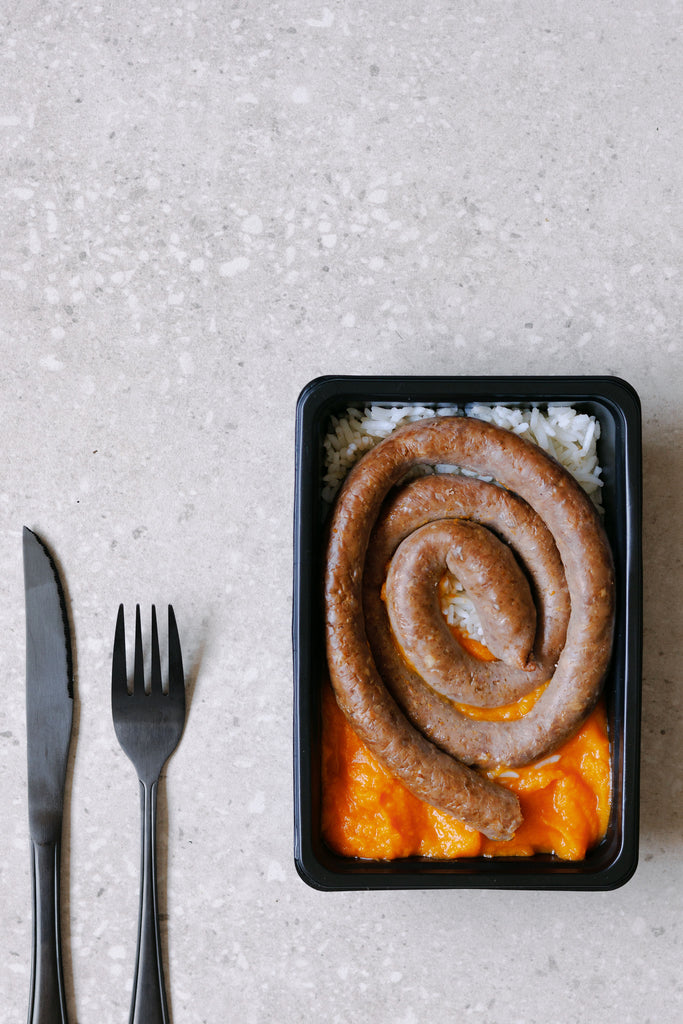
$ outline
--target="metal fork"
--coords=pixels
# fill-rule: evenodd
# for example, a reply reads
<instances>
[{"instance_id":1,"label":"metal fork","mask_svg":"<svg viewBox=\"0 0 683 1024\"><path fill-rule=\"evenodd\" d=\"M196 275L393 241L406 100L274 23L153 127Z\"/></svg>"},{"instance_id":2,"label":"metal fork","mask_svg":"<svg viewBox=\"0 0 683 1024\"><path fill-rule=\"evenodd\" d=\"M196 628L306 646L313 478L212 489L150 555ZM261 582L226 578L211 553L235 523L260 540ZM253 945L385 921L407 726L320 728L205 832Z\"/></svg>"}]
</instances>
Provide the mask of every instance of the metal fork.
<instances>
[{"instance_id":1,"label":"metal fork","mask_svg":"<svg viewBox=\"0 0 683 1024\"><path fill-rule=\"evenodd\" d=\"M142 635L139 604L136 609L135 651L132 694L128 692L125 643L124 609L122 604L118 610L112 661L112 714L115 731L122 748L134 765L140 784L141 808L141 878L136 961L129 1024L168 1024L168 1012L164 981L158 919L156 856L156 829L157 789L161 770L180 740L185 720L185 691L181 650L173 608L168 606L168 648L169 652L168 693L163 693L156 611L152 606L151 680L149 692L145 693Z\"/></svg>"}]
</instances>

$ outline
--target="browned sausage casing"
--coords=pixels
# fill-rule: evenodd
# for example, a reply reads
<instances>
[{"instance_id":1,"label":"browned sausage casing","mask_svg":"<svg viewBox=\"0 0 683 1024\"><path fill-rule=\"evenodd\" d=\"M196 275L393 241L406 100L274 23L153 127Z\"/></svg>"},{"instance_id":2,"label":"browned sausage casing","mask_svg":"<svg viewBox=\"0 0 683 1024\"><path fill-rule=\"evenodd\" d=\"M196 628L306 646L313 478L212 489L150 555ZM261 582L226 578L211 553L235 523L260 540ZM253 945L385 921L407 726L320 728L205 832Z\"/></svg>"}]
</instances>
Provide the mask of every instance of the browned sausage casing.
<instances>
[{"instance_id":1,"label":"browned sausage casing","mask_svg":"<svg viewBox=\"0 0 683 1024\"><path fill-rule=\"evenodd\" d=\"M495 839L510 838L522 820L516 796L469 766L518 765L532 761L558 746L576 729L596 701L609 662L614 621L614 573L610 549L593 504L568 472L536 446L511 432L468 417L439 417L400 428L359 460L342 487L332 517L327 555L325 590L328 665L337 701L361 739L381 762L417 796ZM515 551L534 596L537 622L533 650L523 668L518 661L525 642L512 640L512 665L499 660L485 665L458 651L444 681L437 672L427 684L393 634L381 589L394 552L413 532L431 522L465 519L486 527ZM477 721L458 710L456 702L490 706L510 702L550 678L549 684L530 712L516 721ZM449 464L496 480L495 484L460 475L431 475L394 490L413 466ZM495 598L506 603L520 593L512 583ZM436 660L444 660L443 650L437 647Z\"/></svg>"},{"instance_id":2,"label":"browned sausage casing","mask_svg":"<svg viewBox=\"0 0 683 1024\"><path fill-rule=\"evenodd\" d=\"M462 648L454 638L441 611L439 583L449 571L465 589L477 608L489 651L504 663L530 672L536 667L530 657L536 635L536 611L528 582L510 549L489 530L470 519L442 518L418 528L400 543L393 556L385 584L386 604L393 633L405 656L424 680L435 689L459 700L477 704L488 703L476 689L468 693L471 681L463 670ZM501 687L495 687L485 695L499 704L505 699ZM522 675L524 693L530 688Z\"/></svg>"}]
</instances>

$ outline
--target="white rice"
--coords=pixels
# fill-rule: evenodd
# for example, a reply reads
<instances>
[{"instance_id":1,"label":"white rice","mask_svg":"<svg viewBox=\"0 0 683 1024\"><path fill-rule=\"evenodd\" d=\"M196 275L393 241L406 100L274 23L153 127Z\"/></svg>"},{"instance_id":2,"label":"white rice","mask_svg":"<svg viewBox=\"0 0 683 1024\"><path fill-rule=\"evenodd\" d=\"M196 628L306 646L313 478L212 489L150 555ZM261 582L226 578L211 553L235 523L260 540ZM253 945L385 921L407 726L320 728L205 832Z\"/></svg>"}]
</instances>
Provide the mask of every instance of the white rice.
<instances>
[{"instance_id":1,"label":"white rice","mask_svg":"<svg viewBox=\"0 0 683 1024\"><path fill-rule=\"evenodd\" d=\"M389 407L374 405L361 408L349 407L344 417L331 417L329 430L324 439L325 469L322 498L327 504L332 502L347 473L360 457L403 424L442 415L468 415L510 430L536 443L560 462L574 476L601 513L601 468L598 461L597 445L600 435L600 424L596 418L576 411L571 406L549 405L543 413L537 406L526 409L497 405L471 404L464 409L456 406L424 406L410 405ZM451 580L451 595L442 605L448 623L457 626L477 640L484 641L482 628L474 605L457 580ZM453 472L474 475L456 466L439 465L431 468L435 472Z\"/></svg>"},{"instance_id":2,"label":"white rice","mask_svg":"<svg viewBox=\"0 0 683 1024\"><path fill-rule=\"evenodd\" d=\"M571 407L549 405L545 414L536 407L526 410L501 406L472 405L467 407L466 412L470 416L490 422L525 436L550 454L568 470L591 498L601 512L601 468L598 463L597 442L600 437L600 423L596 418L584 413L579 413Z\"/></svg>"},{"instance_id":3,"label":"white rice","mask_svg":"<svg viewBox=\"0 0 683 1024\"><path fill-rule=\"evenodd\" d=\"M326 473L323 478L324 487L322 496L324 501L331 503L347 473L363 454L389 435L398 427L407 423L440 415L456 415L461 411L456 406L432 407L417 406L385 407L375 405L362 408L349 407L344 418L331 417L330 430L324 440Z\"/></svg>"}]
</instances>

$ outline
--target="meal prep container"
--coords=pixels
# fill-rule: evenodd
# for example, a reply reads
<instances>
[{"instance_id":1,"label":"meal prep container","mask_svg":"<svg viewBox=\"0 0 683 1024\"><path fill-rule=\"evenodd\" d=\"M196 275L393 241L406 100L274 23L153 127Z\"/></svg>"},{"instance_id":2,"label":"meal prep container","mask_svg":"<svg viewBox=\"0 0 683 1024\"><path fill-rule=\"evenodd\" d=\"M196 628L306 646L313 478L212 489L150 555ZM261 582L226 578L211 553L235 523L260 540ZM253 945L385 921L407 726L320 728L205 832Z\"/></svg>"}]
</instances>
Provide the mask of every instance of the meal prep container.
<instances>
[{"instance_id":1,"label":"meal prep container","mask_svg":"<svg viewBox=\"0 0 683 1024\"><path fill-rule=\"evenodd\" d=\"M294 554L293 652L294 656L294 830L296 867L303 881L320 890L471 888L596 891L614 889L626 883L636 869L638 854L640 721L642 635L641 504L641 420L639 396L627 382L609 377L405 377L327 376L311 381L303 390L297 404ZM321 838L321 695L326 675L322 586L324 567L324 530L329 508L322 503L323 443L331 415L343 416L349 406L412 404L421 405L497 404L526 407L565 404L597 417L602 428L597 452L603 471L604 524L613 549L616 571L616 623L613 655L605 686L612 755L612 812L605 839L580 862L566 862L552 855L444 860L415 857L391 861L377 861L339 856L330 850Z\"/></svg>"}]
</instances>

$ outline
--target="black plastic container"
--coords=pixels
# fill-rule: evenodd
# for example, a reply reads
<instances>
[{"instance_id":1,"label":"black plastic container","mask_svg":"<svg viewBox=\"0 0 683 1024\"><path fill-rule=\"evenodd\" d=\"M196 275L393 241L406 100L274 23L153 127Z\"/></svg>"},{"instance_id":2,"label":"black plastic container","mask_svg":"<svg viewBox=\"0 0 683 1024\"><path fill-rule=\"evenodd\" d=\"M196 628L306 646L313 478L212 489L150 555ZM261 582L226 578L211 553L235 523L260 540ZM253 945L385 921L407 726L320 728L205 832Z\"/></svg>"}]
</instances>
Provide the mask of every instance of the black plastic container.
<instances>
[{"instance_id":1,"label":"black plastic container","mask_svg":"<svg viewBox=\"0 0 683 1024\"><path fill-rule=\"evenodd\" d=\"M638 856L640 717L642 641L641 491L641 404L632 386L615 377L394 377L339 376L314 379L302 391L297 405L294 537L294 608L293 612L295 864L303 881L320 890L479 888L595 891L615 889L627 882L636 869ZM332 852L321 838L321 691L326 676L322 590L325 508L322 501L323 441L331 415L344 415L348 406L413 404L466 406L474 402L528 407L562 403L597 417L601 426L598 454L603 469L605 525L613 549L617 579L617 607L614 651L605 687L611 741L613 794L611 819L604 840L581 861L568 863L548 854L517 858L471 858L443 861L417 857L386 862L343 857Z\"/></svg>"}]
</instances>

